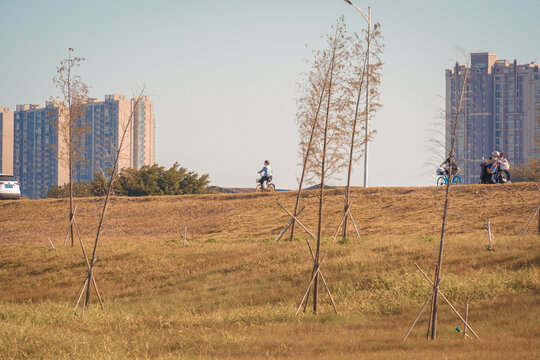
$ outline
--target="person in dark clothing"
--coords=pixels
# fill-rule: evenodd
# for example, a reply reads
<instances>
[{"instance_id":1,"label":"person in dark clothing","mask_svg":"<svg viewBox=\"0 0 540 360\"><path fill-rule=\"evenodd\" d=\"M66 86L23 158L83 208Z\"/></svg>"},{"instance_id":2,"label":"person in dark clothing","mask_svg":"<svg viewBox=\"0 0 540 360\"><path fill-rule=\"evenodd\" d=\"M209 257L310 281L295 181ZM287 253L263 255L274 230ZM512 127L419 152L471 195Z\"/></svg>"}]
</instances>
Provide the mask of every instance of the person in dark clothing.
<instances>
[{"instance_id":1,"label":"person in dark clothing","mask_svg":"<svg viewBox=\"0 0 540 360\"><path fill-rule=\"evenodd\" d=\"M446 175L450 176L450 169L451 171L452 176L457 174L458 170L459 169L455 160L455 156L453 153L439 166L442 167L445 171Z\"/></svg>"},{"instance_id":2,"label":"person in dark clothing","mask_svg":"<svg viewBox=\"0 0 540 360\"><path fill-rule=\"evenodd\" d=\"M480 180L481 180L481 184L488 184L490 183L491 175L489 172L489 167L488 165L492 164L493 159L490 155L489 160L487 160L483 161L480 165L481 169Z\"/></svg>"}]
</instances>

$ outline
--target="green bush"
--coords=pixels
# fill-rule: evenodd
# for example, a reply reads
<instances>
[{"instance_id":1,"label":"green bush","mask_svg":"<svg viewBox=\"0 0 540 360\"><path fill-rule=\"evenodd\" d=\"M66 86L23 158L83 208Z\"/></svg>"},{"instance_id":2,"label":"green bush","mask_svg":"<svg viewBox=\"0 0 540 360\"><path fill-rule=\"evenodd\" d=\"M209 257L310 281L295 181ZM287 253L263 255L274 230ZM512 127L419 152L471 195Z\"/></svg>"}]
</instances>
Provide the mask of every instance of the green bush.
<instances>
[{"instance_id":1,"label":"green bush","mask_svg":"<svg viewBox=\"0 0 540 360\"><path fill-rule=\"evenodd\" d=\"M132 196L167 195L197 194L204 193L210 193L215 192L207 187L210 182L208 174L201 175L182 167L176 162L171 168L167 169L156 164L151 166L144 166L140 169L125 168L120 171L113 185L113 194L117 195ZM74 196L78 197L101 196L105 195L108 182L108 177L99 172L94 174L94 179L90 182L74 183L73 188ZM58 186L53 186L48 190L48 198L61 198L69 196L69 184Z\"/></svg>"}]
</instances>

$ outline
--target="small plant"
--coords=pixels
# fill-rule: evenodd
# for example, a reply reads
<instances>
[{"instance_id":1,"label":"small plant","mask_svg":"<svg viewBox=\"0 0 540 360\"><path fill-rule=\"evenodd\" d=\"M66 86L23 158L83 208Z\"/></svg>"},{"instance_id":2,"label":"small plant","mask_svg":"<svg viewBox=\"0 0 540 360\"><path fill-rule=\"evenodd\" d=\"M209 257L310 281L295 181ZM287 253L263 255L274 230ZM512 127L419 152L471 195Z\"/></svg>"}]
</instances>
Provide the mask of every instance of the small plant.
<instances>
[{"instance_id":1,"label":"small plant","mask_svg":"<svg viewBox=\"0 0 540 360\"><path fill-rule=\"evenodd\" d=\"M435 236L431 235L426 235L421 237L421 240L425 242L433 242L435 240Z\"/></svg>"},{"instance_id":2,"label":"small plant","mask_svg":"<svg viewBox=\"0 0 540 360\"><path fill-rule=\"evenodd\" d=\"M205 243L215 243L219 241L217 238L210 238L206 240Z\"/></svg>"},{"instance_id":3,"label":"small plant","mask_svg":"<svg viewBox=\"0 0 540 360\"><path fill-rule=\"evenodd\" d=\"M346 237L344 237L339 240L338 239L338 244L341 245L345 245L350 243L350 238Z\"/></svg>"}]
</instances>

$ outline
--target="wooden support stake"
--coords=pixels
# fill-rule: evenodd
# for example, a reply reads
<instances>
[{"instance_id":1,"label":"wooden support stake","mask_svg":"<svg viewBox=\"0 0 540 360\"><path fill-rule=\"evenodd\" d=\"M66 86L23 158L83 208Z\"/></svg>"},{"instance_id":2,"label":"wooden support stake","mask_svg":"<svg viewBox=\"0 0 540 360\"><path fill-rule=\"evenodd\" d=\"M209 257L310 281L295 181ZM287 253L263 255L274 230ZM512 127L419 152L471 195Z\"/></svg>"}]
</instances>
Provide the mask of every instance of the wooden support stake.
<instances>
[{"instance_id":1,"label":"wooden support stake","mask_svg":"<svg viewBox=\"0 0 540 360\"><path fill-rule=\"evenodd\" d=\"M349 210L349 216L353 224L353 226L357 235L358 239L360 240L361 238L354 219L351 212L350 213L350 208Z\"/></svg>"},{"instance_id":2,"label":"wooden support stake","mask_svg":"<svg viewBox=\"0 0 540 360\"><path fill-rule=\"evenodd\" d=\"M344 221L345 221L345 219L348 215L348 210L343 216L335 232L332 236L332 237L335 241L337 239L335 238Z\"/></svg>"},{"instance_id":3,"label":"wooden support stake","mask_svg":"<svg viewBox=\"0 0 540 360\"><path fill-rule=\"evenodd\" d=\"M295 316L297 315L311 288L312 285L320 270L322 263L323 262L328 251L329 250L326 250L322 257L320 262L317 265L316 269L313 273L312 277L305 294L304 295L299 305L295 314Z\"/></svg>"},{"instance_id":4,"label":"wooden support stake","mask_svg":"<svg viewBox=\"0 0 540 360\"><path fill-rule=\"evenodd\" d=\"M74 310L76 310L84 293L85 290L88 283L88 278L90 273L88 273L83 283L82 291L81 291L76 304ZM84 305L83 307L83 312L84 310Z\"/></svg>"},{"instance_id":5,"label":"wooden support stake","mask_svg":"<svg viewBox=\"0 0 540 360\"><path fill-rule=\"evenodd\" d=\"M278 202L278 205L288 214L302 227L313 239L317 239L300 221L293 215L287 210Z\"/></svg>"},{"instance_id":6,"label":"wooden support stake","mask_svg":"<svg viewBox=\"0 0 540 360\"><path fill-rule=\"evenodd\" d=\"M274 242L276 242L280 240L281 238L293 223L294 223L295 219L293 218L291 218L284 228L281 231L278 235L274 240ZM305 204L297 213L296 217L298 217L305 208Z\"/></svg>"},{"instance_id":7,"label":"wooden support stake","mask_svg":"<svg viewBox=\"0 0 540 360\"><path fill-rule=\"evenodd\" d=\"M466 304L465 315L465 322L469 321L468 320L468 311L469 305L467 300ZM464 322L464 332L463 330L464 339L466 339L467 335L467 325L466 327Z\"/></svg>"},{"instance_id":8,"label":"wooden support stake","mask_svg":"<svg viewBox=\"0 0 540 360\"><path fill-rule=\"evenodd\" d=\"M424 304L418 313L416 317L405 335L402 341L403 342L405 341L412 330L414 326L418 320L425 308L432 298L435 292L435 290L434 288L428 299Z\"/></svg>"},{"instance_id":9,"label":"wooden support stake","mask_svg":"<svg viewBox=\"0 0 540 360\"><path fill-rule=\"evenodd\" d=\"M431 327L432 318L433 310L433 306L434 302L432 297L430 304L430 314L429 319L426 336L426 339L429 339Z\"/></svg>"},{"instance_id":10,"label":"wooden support stake","mask_svg":"<svg viewBox=\"0 0 540 360\"><path fill-rule=\"evenodd\" d=\"M91 279L92 279L93 286L96 292L96 294L99 300L101 309L104 310L103 302L99 292L97 286L95 279L95 278L92 273Z\"/></svg>"},{"instance_id":11,"label":"wooden support stake","mask_svg":"<svg viewBox=\"0 0 540 360\"><path fill-rule=\"evenodd\" d=\"M302 212L305 207L305 206L299 211L296 217L293 215L288 211L278 202L278 204L290 217L291 215L291 220L295 221L297 223L316 241L316 237L297 219L297 217ZM319 275L320 275L327 292L331 300L334 309L337 314L338 312L335 303L325 279L319 266ZM308 239L306 238L306 242L313 260L315 260L315 255ZM313 273L312 276L314 276ZM309 288L308 291L309 293Z\"/></svg>"},{"instance_id":12,"label":"wooden support stake","mask_svg":"<svg viewBox=\"0 0 540 360\"><path fill-rule=\"evenodd\" d=\"M486 226L488 233L489 241L487 250L492 251L493 249L491 243L492 245L492 236L490 224L490 219L488 219L487 228Z\"/></svg>"},{"instance_id":13,"label":"wooden support stake","mask_svg":"<svg viewBox=\"0 0 540 360\"><path fill-rule=\"evenodd\" d=\"M338 311L334 301L333 297L331 293L324 277L321 270L319 268L319 274L328 294L332 304L335 312L338 314Z\"/></svg>"},{"instance_id":14,"label":"wooden support stake","mask_svg":"<svg viewBox=\"0 0 540 360\"><path fill-rule=\"evenodd\" d=\"M465 326L469 328L469 329L473 334L476 338L476 339L480 340L480 339L473 329L472 329L468 323L459 313L453 306L445 296L439 290L439 293L443 299L450 307L457 316L463 321Z\"/></svg>"},{"instance_id":15,"label":"wooden support stake","mask_svg":"<svg viewBox=\"0 0 540 360\"><path fill-rule=\"evenodd\" d=\"M77 222L74 219L74 222L75 228L77 232L77 236L82 249L83 255L86 261L88 268L92 273L90 277L100 303L100 306L102 310L104 309L103 302L100 295L95 279L93 275L93 271L92 266L91 266L85 249ZM94 263L98 260L95 258Z\"/></svg>"},{"instance_id":16,"label":"wooden support stake","mask_svg":"<svg viewBox=\"0 0 540 360\"><path fill-rule=\"evenodd\" d=\"M521 240L529 226L540 209L540 203L539 203L536 209L531 218L522 232L520 236L519 240ZM540 225L540 216L539 218L539 227Z\"/></svg>"},{"instance_id":17,"label":"wooden support stake","mask_svg":"<svg viewBox=\"0 0 540 360\"><path fill-rule=\"evenodd\" d=\"M468 327L475 337L479 340L481 340L480 339L468 323L459 313L453 306L440 290L438 290L438 293L460 319L462 321L463 321L465 326ZM435 286L431 280L422 270L416 263L414 263L429 283L435 288ZM438 289L438 285L437 283L437 287Z\"/></svg>"},{"instance_id":18,"label":"wooden support stake","mask_svg":"<svg viewBox=\"0 0 540 360\"><path fill-rule=\"evenodd\" d=\"M358 237L358 239L360 239L360 235L358 230L351 212L352 203L350 203L347 208L347 210L343 216L336 230L332 236L333 240L336 241L336 236L344 222L348 215L353 224L353 226Z\"/></svg>"},{"instance_id":19,"label":"wooden support stake","mask_svg":"<svg viewBox=\"0 0 540 360\"><path fill-rule=\"evenodd\" d=\"M180 233L179 235L182 240L182 247L184 248L186 245L190 247L191 246L187 240L187 226L185 226L184 233L185 234Z\"/></svg>"},{"instance_id":20,"label":"wooden support stake","mask_svg":"<svg viewBox=\"0 0 540 360\"><path fill-rule=\"evenodd\" d=\"M50 238L49 236L48 239L48 240L53 249L56 250L56 249L53 243Z\"/></svg>"},{"instance_id":21,"label":"wooden support stake","mask_svg":"<svg viewBox=\"0 0 540 360\"><path fill-rule=\"evenodd\" d=\"M430 305L430 312L428 325L427 330L426 339L429 339L430 335L431 326L432 322L433 309L434 303L434 299L432 298ZM415 266L421 271L420 267L415 263ZM436 272L438 272L438 269L436 269ZM426 276L425 273L424 276Z\"/></svg>"},{"instance_id":22,"label":"wooden support stake","mask_svg":"<svg viewBox=\"0 0 540 360\"><path fill-rule=\"evenodd\" d=\"M78 291L74 297L71 302L72 305L78 297L79 295L79 294L84 287L86 283L86 278L85 278Z\"/></svg>"},{"instance_id":23,"label":"wooden support stake","mask_svg":"<svg viewBox=\"0 0 540 360\"><path fill-rule=\"evenodd\" d=\"M77 206L76 204L69 224L67 232L63 245L66 245L67 240L70 233L71 232L72 224L75 218L75 215L77 210Z\"/></svg>"}]
</instances>

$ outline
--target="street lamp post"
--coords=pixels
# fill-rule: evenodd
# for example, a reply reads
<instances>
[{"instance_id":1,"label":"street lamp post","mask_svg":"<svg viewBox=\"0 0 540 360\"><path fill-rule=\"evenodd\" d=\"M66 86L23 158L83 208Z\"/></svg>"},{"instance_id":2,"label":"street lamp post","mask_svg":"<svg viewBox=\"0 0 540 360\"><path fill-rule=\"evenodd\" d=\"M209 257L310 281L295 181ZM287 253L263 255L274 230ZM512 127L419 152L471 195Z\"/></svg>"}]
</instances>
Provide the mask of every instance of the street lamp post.
<instances>
[{"instance_id":1,"label":"street lamp post","mask_svg":"<svg viewBox=\"0 0 540 360\"><path fill-rule=\"evenodd\" d=\"M365 129L365 135L364 158L364 187L367 188L368 184L368 131L369 109L369 69L370 47L370 41L371 19L371 11L369 6L367 13L360 8L354 4L349 0L343 0L347 3L355 8L363 17L366 21L368 26L367 35L367 44L366 77L366 97L365 114L366 118Z\"/></svg>"}]
</instances>

